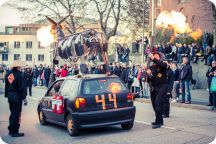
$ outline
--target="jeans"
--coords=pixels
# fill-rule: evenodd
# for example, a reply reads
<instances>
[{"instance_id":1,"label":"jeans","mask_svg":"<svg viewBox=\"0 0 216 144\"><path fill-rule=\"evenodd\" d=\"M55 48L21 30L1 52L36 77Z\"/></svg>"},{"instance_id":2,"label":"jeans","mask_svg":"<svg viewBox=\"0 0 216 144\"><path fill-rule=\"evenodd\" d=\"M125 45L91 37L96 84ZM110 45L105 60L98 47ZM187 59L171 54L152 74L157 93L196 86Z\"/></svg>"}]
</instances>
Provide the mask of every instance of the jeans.
<instances>
[{"instance_id":1,"label":"jeans","mask_svg":"<svg viewBox=\"0 0 216 144\"><path fill-rule=\"evenodd\" d=\"M179 98L179 81L174 81L172 92L172 98L174 99Z\"/></svg>"},{"instance_id":2,"label":"jeans","mask_svg":"<svg viewBox=\"0 0 216 144\"><path fill-rule=\"evenodd\" d=\"M185 90L187 93L187 101L190 102L191 102L191 98L190 89L189 84L190 86L190 81L181 81L182 93L182 101L185 101Z\"/></svg>"},{"instance_id":3,"label":"jeans","mask_svg":"<svg viewBox=\"0 0 216 144\"><path fill-rule=\"evenodd\" d=\"M36 86L37 86L37 79L39 78L36 77L34 78L33 79L33 85Z\"/></svg>"}]
</instances>

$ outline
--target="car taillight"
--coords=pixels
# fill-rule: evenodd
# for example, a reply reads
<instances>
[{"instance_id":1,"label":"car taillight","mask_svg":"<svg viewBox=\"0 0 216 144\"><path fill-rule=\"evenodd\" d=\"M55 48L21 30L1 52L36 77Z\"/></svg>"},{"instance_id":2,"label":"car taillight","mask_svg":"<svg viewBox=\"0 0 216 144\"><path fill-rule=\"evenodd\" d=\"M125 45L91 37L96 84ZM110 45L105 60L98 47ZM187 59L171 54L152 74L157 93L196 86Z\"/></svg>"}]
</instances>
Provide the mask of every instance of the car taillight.
<instances>
[{"instance_id":1,"label":"car taillight","mask_svg":"<svg viewBox=\"0 0 216 144\"><path fill-rule=\"evenodd\" d=\"M77 109L85 107L86 103L86 100L83 98L77 98L75 101L75 106Z\"/></svg>"},{"instance_id":2,"label":"car taillight","mask_svg":"<svg viewBox=\"0 0 216 144\"><path fill-rule=\"evenodd\" d=\"M127 98L127 102L132 102L133 101L133 97L132 93L128 93Z\"/></svg>"}]
</instances>

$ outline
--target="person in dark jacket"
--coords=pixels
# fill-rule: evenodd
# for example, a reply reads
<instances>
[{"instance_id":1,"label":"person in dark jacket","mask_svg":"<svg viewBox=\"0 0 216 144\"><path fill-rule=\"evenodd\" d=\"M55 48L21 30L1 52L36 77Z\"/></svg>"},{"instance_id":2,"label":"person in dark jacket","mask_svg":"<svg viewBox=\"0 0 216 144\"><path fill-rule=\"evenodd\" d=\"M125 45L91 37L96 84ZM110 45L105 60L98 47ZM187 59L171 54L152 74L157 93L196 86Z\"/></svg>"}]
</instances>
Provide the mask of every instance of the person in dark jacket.
<instances>
[{"instance_id":1,"label":"person in dark jacket","mask_svg":"<svg viewBox=\"0 0 216 144\"><path fill-rule=\"evenodd\" d=\"M190 89L189 85L190 87L190 82L192 78L192 68L187 57L183 57L183 64L182 62L183 67L180 74L181 85L182 91L182 102L180 103L184 103L189 104L191 103L191 98ZM187 103L185 100L185 91L187 91Z\"/></svg>"},{"instance_id":2,"label":"person in dark jacket","mask_svg":"<svg viewBox=\"0 0 216 144\"><path fill-rule=\"evenodd\" d=\"M127 70L126 76L128 89L130 90L133 82L134 82L134 78L136 75L135 67L132 62L131 64L130 62L130 65Z\"/></svg>"},{"instance_id":3,"label":"person in dark jacket","mask_svg":"<svg viewBox=\"0 0 216 144\"><path fill-rule=\"evenodd\" d=\"M50 86L49 85L49 82L50 78L51 70L49 66L47 66L44 70L44 76L46 87Z\"/></svg>"},{"instance_id":4,"label":"person in dark jacket","mask_svg":"<svg viewBox=\"0 0 216 144\"><path fill-rule=\"evenodd\" d=\"M158 128L160 128L163 123L163 117L162 117L164 109L164 103L166 99L166 95L168 86L167 73L166 74L167 68L167 64L165 63L161 60L162 56L162 54L158 53L153 53L155 54L150 53L149 56L149 57L154 63L148 70L147 68L148 80L149 84L150 82L151 92L151 100L152 104L156 117L155 122L152 122L152 127L153 129Z\"/></svg>"},{"instance_id":5,"label":"person in dark jacket","mask_svg":"<svg viewBox=\"0 0 216 144\"><path fill-rule=\"evenodd\" d=\"M33 81L32 80L33 76L33 72L32 72L31 68L27 68L24 75L25 75L26 79L26 85L28 90L29 88L29 96L32 96L32 87Z\"/></svg>"},{"instance_id":6,"label":"person in dark jacket","mask_svg":"<svg viewBox=\"0 0 216 144\"><path fill-rule=\"evenodd\" d=\"M117 75L119 78L121 75L121 68L120 63L117 63L115 68L113 70L113 74Z\"/></svg>"},{"instance_id":7,"label":"person in dark jacket","mask_svg":"<svg viewBox=\"0 0 216 144\"><path fill-rule=\"evenodd\" d=\"M126 84L127 82L126 76L127 72L127 67L125 63L124 62L121 69L121 73L120 77L122 81Z\"/></svg>"},{"instance_id":8,"label":"person in dark jacket","mask_svg":"<svg viewBox=\"0 0 216 144\"><path fill-rule=\"evenodd\" d=\"M37 67L36 64L33 70L33 86L37 86L37 80L39 76L39 72Z\"/></svg>"},{"instance_id":9,"label":"person in dark jacket","mask_svg":"<svg viewBox=\"0 0 216 144\"><path fill-rule=\"evenodd\" d=\"M213 106L213 97L211 92L210 91L211 84L212 78L213 76L214 78L214 72L216 69L216 61L212 61L212 65L211 66L208 70L206 74L206 77L209 79L207 79L209 91L209 102L208 106Z\"/></svg>"},{"instance_id":10,"label":"person in dark jacket","mask_svg":"<svg viewBox=\"0 0 216 144\"><path fill-rule=\"evenodd\" d=\"M41 64L39 67L39 75L41 86L45 85L44 84L42 76L44 69L43 65Z\"/></svg>"},{"instance_id":11,"label":"person in dark jacket","mask_svg":"<svg viewBox=\"0 0 216 144\"><path fill-rule=\"evenodd\" d=\"M9 124L8 128L9 132L9 135L13 137L19 137L24 136L24 133L19 133L21 115L22 107L22 102L24 102L24 105L27 105L26 95L26 88L24 82L23 84L24 78L20 68L25 66L25 63L20 61L14 61L14 62L12 65L12 70L9 72L7 74L5 78L5 97L7 97L11 114L10 115L9 120Z\"/></svg>"},{"instance_id":12,"label":"person in dark jacket","mask_svg":"<svg viewBox=\"0 0 216 144\"><path fill-rule=\"evenodd\" d=\"M179 83L180 79L179 81L180 77L180 70L178 68L176 63L172 63L171 69L172 69L174 76L174 80L172 94L172 102L174 102L174 103L178 101L179 97L179 87L180 89Z\"/></svg>"},{"instance_id":13,"label":"person in dark jacket","mask_svg":"<svg viewBox=\"0 0 216 144\"><path fill-rule=\"evenodd\" d=\"M170 113L170 98L172 98L172 92L174 80L174 74L171 68L171 62L169 61L167 61L167 67L168 65L167 71L168 87L167 91L166 98L164 105L164 111L163 116L164 118L168 118Z\"/></svg>"},{"instance_id":14,"label":"person in dark jacket","mask_svg":"<svg viewBox=\"0 0 216 144\"><path fill-rule=\"evenodd\" d=\"M177 63L181 63L182 61L183 48L181 44L178 44L177 49Z\"/></svg>"}]
</instances>

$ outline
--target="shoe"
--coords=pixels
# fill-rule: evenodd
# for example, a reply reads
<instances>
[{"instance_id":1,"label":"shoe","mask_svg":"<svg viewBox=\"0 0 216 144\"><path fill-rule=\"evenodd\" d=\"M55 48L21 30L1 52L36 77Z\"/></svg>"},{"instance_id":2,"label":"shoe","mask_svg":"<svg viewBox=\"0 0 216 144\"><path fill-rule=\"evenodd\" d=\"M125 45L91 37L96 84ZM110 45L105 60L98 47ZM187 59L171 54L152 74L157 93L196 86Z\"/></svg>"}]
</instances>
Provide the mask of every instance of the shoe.
<instances>
[{"instance_id":1,"label":"shoe","mask_svg":"<svg viewBox=\"0 0 216 144\"><path fill-rule=\"evenodd\" d=\"M185 103L185 101L181 101L180 103Z\"/></svg>"},{"instance_id":2,"label":"shoe","mask_svg":"<svg viewBox=\"0 0 216 144\"><path fill-rule=\"evenodd\" d=\"M152 122L151 125L157 125L156 122ZM160 124L163 125L163 124L164 123Z\"/></svg>"},{"instance_id":3,"label":"shoe","mask_svg":"<svg viewBox=\"0 0 216 144\"><path fill-rule=\"evenodd\" d=\"M165 114L164 113L163 118L169 118L169 115Z\"/></svg>"},{"instance_id":4,"label":"shoe","mask_svg":"<svg viewBox=\"0 0 216 144\"><path fill-rule=\"evenodd\" d=\"M176 103L177 101L178 100L174 99L170 102L172 103Z\"/></svg>"},{"instance_id":5,"label":"shoe","mask_svg":"<svg viewBox=\"0 0 216 144\"><path fill-rule=\"evenodd\" d=\"M24 133L10 133L10 136L13 137L23 137L24 135Z\"/></svg>"},{"instance_id":6,"label":"shoe","mask_svg":"<svg viewBox=\"0 0 216 144\"><path fill-rule=\"evenodd\" d=\"M156 125L152 125L152 129L156 129L161 127L161 124L154 124Z\"/></svg>"},{"instance_id":7,"label":"shoe","mask_svg":"<svg viewBox=\"0 0 216 144\"><path fill-rule=\"evenodd\" d=\"M156 123L154 122L152 122L151 125L156 125Z\"/></svg>"},{"instance_id":8,"label":"shoe","mask_svg":"<svg viewBox=\"0 0 216 144\"><path fill-rule=\"evenodd\" d=\"M206 106L213 106L213 104L209 104Z\"/></svg>"},{"instance_id":9,"label":"shoe","mask_svg":"<svg viewBox=\"0 0 216 144\"><path fill-rule=\"evenodd\" d=\"M192 104L190 103L192 102L189 101L185 102L185 104Z\"/></svg>"}]
</instances>

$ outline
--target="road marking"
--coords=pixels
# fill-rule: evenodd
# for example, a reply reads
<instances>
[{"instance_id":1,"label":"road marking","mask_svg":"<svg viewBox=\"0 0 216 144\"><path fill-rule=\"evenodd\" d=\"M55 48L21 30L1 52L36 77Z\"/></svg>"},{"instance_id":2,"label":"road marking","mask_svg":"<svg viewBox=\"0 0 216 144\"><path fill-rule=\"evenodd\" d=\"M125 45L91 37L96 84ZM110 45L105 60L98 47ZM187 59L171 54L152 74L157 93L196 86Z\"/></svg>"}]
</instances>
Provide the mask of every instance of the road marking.
<instances>
[{"instance_id":1,"label":"road marking","mask_svg":"<svg viewBox=\"0 0 216 144\"><path fill-rule=\"evenodd\" d=\"M1 138L0 136L0 144L8 144L4 142Z\"/></svg>"},{"instance_id":2,"label":"road marking","mask_svg":"<svg viewBox=\"0 0 216 144\"><path fill-rule=\"evenodd\" d=\"M151 125L151 123L141 121L135 120L135 122L144 124ZM165 126L161 126L164 128L174 130L178 130L176 128Z\"/></svg>"}]
</instances>

